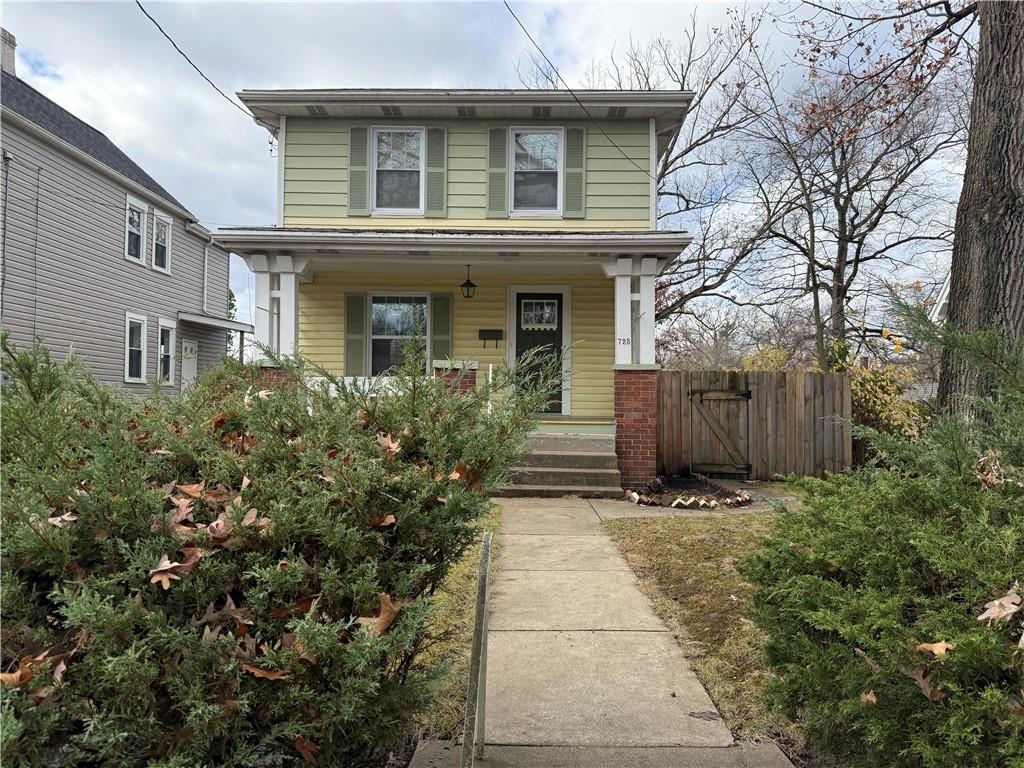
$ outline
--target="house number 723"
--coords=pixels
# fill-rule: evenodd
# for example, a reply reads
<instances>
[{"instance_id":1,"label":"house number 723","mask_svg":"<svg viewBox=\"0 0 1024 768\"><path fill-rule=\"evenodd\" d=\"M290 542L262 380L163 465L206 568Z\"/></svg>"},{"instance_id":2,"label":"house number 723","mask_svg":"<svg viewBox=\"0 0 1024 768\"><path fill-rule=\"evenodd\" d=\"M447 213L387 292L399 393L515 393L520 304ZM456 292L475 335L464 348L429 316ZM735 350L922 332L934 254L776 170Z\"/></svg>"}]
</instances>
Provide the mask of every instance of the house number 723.
<instances>
[{"instance_id":1,"label":"house number 723","mask_svg":"<svg viewBox=\"0 0 1024 768\"><path fill-rule=\"evenodd\" d=\"M631 345L631 338L625 337L619 337L616 342L620 345Z\"/></svg>"}]
</instances>

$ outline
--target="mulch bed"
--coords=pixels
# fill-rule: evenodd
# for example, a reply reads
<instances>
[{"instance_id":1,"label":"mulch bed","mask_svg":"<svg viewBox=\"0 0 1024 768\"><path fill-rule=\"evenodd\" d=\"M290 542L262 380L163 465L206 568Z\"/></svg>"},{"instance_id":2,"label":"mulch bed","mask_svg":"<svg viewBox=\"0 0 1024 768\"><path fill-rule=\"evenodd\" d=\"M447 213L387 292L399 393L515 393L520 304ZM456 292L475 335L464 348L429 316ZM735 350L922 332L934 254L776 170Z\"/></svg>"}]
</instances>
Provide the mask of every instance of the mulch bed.
<instances>
[{"instance_id":1,"label":"mulch bed","mask_svg":"<svg viewBox=\"0 0 1024 768\"><path fill-rule=\"evenodd\" d=\"M702 476L673 476L660 478L643 489L628 489L625 493L626 500L644 506L674 507L681 509L708 509L741 507L753 503L750 495L743 491L735 493L730 492L715 484L713 480Z\"/></svg>"}]
</instances>

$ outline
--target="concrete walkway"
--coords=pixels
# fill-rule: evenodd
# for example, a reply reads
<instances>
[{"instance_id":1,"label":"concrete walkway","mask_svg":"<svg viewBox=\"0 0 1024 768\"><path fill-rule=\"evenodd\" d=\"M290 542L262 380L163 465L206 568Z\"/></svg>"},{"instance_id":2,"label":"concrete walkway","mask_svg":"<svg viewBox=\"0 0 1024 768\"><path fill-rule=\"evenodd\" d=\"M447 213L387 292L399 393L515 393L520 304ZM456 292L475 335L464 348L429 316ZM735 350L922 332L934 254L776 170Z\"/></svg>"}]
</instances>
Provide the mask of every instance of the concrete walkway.
<instances>
[{"instance_id":1,"label":"concrete walkway","mask_svg":"<svg viewBox=\"0 0 1024 768\"><path fill-rule=\"evenodd\" d=\"M504 498L496 501L502 505L501 552L491 586L486 713L486 753L483 765L519 768L573 766L632 768L792 768L775 745L736 745L715 706L683 656L675 640L641 592L636 577L600 525L602 517L632 515L636 505L575 499ZM412 765L416 768L456 765L458 746L442 742L422 742Z\"/></svg>"}]
</instances>

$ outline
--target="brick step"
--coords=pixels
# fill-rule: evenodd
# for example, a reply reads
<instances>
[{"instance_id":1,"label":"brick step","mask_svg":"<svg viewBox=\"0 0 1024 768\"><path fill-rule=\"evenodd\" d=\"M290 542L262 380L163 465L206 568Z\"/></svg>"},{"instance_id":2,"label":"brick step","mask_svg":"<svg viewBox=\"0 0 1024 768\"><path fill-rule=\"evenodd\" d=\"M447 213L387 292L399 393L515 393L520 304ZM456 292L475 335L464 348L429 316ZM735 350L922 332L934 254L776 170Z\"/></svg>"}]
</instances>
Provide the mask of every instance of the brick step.
<instances>
[{"instance_id":1,"label":"brick step","mask_svg":"<svg viewBox=\"0 0 1024 768\"><path fill-rule=\"evenodd\" d=\"M525 454L520 461L520 466L527 467L574 468L581 469L618 469L617 455L613 452L571 451L550 451L536 450Z\"/></svg>"},{"instance_id":2,"label":"brick step","mask_svg":"<svg viewBox=\"0 0 1024 768\"><path fill-rule=\"evenodd\" d=\"M549 485L561 487L583 486L602 487L621 489L620 475L618 469L582 469L570 467L534 467L518 466L511 469L509 477L510 483L514 485Z\"/></svg>"}]
</instances>

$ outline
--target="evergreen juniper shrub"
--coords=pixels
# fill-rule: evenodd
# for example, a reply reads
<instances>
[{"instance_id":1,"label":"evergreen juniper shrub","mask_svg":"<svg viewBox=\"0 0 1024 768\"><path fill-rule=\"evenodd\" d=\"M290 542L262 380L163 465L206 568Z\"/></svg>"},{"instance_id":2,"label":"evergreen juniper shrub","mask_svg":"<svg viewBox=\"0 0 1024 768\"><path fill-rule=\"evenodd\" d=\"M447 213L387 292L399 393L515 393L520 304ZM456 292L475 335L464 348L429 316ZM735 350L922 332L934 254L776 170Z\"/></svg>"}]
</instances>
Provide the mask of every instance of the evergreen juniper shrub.
<instances>
[{"instance_id":1,"label":"evergreen juniper shrub","mask_svg":"<svg viewBox=\"0 0 1024 768\"><path fill-rule=\"evenodd\" d=\"M941 416L916 438L863 430L880 461L847 476L799 481L803 503L782 511L760 551L742 565L741 573L758 588L754 602L754 621L766 633L765 658L774 673L768 698L785 713L805 723L810 744L852 766L926 768L1021 768L1024 764L1024 624L1020 585L1024 578L1024 351L990 334L963 336L947 328L926 331L975 363L993 384L993 396L975 401L972 416Z\"/></svg>"},{"instance_id":2,"label":"evergreen juniper shrub","mask_svg":"<svg viewBox=\"0 0 1024 768\"><path fill-rule=\"evenodd\" d=\"M2 658L0 744L4 766L152 766L159 768L209 766L380 765L408 739L410 716L427 705L439 671L418 663L433 591L475 536L474 525L515 456L556 374L499 371L492 382L459 393L457 384L427 374L422 347L411 346L396 376L364 393L298 361L285 363L282 383L266 385L259 369L228 361L179 397L135 399L98 385L73 362L55 363L41 346L16 351L5 344L2 416ZM311 372L326 378L307 384Z\"/></svg>"}]
</instances>

